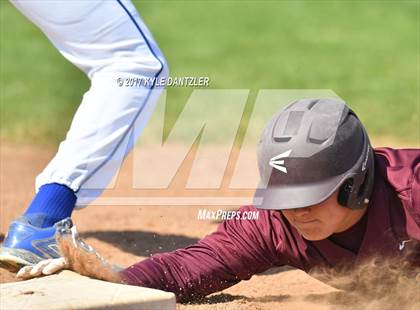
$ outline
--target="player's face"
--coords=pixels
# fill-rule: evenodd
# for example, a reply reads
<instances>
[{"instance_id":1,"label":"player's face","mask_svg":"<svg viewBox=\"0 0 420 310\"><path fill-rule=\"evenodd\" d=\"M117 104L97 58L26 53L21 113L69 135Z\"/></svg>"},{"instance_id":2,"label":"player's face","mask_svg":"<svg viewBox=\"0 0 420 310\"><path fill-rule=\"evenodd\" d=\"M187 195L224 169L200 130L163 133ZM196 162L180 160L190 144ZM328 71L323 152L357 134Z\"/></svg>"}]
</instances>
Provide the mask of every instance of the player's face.
<instances>
[{"instance_id":1,"label":"player's face","mask_svg":"<svg viewBox=\"0 0 420 310\"><path fill-rule=\"evenodd\" d=\"M341 232L346 230L355 224L363 215L366 210L366 207L362 209L354 210L342 206L338 204L337 199L338 192L336 192L322 203L312 206L303 208L284 210L281 211L287 219L299 232L305 239L314 241L325 239L335 233Z\"/></svg>"}]
</instances>

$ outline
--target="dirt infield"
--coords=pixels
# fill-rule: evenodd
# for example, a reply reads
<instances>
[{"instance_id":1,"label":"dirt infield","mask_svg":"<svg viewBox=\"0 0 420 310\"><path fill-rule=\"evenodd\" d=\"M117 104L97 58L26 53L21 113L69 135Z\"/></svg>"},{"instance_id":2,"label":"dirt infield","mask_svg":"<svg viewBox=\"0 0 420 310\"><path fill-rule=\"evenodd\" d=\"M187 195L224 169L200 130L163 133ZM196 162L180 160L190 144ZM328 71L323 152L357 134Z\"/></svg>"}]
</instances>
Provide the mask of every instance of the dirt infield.
<instances>
[{"instance_id":1,"label":"dirt infield","mask_svg":"<svg viewBox=\"0 0 420 310\"><path fill-rule=\"evenodd\" d=\"M193 243L205 235L215 230L217 223L210 221L197 220L197 210L204 207L178 206L174 207L164 206L91 206L74 213L73 219L85 240L111 262L126 266L138 261L154 253L170 251ZM198 304L178 305L178 309L268 309L353 309L355 300L345 299L341 292L310 277L301 271L288 268L277 268L252 278L222 292L210 296ZM33 195L34 179L56 151L52 148L47 149L30 146L16 146L9 142L1 141L1 150L0 197L1 201L0 218L0 240L3 240L10 221L23 212ZM117 182L118 194L122 193L130 177L130 158L128 158ZM0 283L15 281L14 275L0 268Z\"/></svg>"}]
</instances>

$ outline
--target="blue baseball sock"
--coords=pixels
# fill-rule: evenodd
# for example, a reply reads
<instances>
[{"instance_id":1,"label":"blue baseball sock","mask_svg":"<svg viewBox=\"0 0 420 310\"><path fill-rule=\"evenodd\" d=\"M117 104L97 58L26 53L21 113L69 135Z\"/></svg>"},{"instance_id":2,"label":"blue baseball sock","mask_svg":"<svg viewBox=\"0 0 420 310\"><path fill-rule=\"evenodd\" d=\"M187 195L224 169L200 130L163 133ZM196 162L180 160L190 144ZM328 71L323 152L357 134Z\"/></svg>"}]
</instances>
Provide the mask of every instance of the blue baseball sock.
<instances>
[{"instance_id":1,"label":"blue baseball sock","mask_svg":"<svg viewBox=\"0 0 420 310\"><path fill-rule=\"evenodd\" d=\"M32 225L43 228L52 226L55 223L67 217L70 217L75 205L77 199L74 191L67 186L55 183L47 184L40 187L38 192L33 199L30 205L24 215Z\"/></svg>"}]
</instances>

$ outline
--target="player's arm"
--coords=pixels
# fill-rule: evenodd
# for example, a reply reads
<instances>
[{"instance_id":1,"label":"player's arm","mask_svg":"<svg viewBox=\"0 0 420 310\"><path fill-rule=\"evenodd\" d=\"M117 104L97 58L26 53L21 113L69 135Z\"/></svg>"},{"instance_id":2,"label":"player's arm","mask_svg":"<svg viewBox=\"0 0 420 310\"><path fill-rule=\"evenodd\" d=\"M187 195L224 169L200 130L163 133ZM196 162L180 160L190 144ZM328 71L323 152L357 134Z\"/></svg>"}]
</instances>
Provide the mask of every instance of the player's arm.
<instances>
[{"instance_id":1,"label":"player's arm","mask_svg":"<svg viewBox=\"0 0 420 310\"><path fill-rule=\"evenodd\" d=\"M196 244L170 253L158 254L131 266L121 272L124 280L129 284L143 286L174 292L178 301L185 301L195 299L222 290L235 284L242 280L247 280L253 275L264 271L273 266L284 264L279 259L276 253L276 242L277 236L270 223L269 211L258 211L251 207L239 209L243 211L254 211L259 212L259 220L248 220L234 219L226 221L219 225L217 231L201 240Z\"/></svg>"},{"instance_id":2,"label":"player's arm","mask_svg":"<svg viewBox=\"0 0 420 310\"><path fill-rule=\"evenodd\" d=\"M174 292L179 302L195 299L224 289L237 283L242 280L247 280L253 275L285 263L278 257L276 246L281 235L277 222L274 226L269 211L259 211L251 207L245 207L239 211L257 211L259 218L255 220L248 220L234 219L226 221L220 224L216 232L204 238L194 245L168 253L156 254L151 257L122 270L118 270L112 267L94 251L83 243L77 236L67 234L57 237L63 257L61 262L57 260L59 267L46 263L42 266L27 267L19 272L18 276L25 278L36 276L42 274L50 274L60 269L67 268L84 275L112 282L122 283L147 287Z\"/></svg>"}]
</instances>

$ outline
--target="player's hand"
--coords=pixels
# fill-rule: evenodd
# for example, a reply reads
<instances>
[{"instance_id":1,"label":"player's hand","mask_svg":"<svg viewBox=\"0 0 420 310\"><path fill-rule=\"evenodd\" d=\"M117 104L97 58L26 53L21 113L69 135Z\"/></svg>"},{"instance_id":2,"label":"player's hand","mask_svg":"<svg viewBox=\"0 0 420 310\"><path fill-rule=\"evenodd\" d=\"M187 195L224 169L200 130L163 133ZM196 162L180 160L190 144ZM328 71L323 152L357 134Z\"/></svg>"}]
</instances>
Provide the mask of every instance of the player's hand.
<instances>
[{"instance_id":1,"label":"player's hand","mask_svg":"<svg viewBox=\"0 0 420 310\"><path fill-rule=\"evenodd\" d=\"M62 270L68 268L68 264L63 256L59 258L42 260L38 264L31 266L26 266L20 269L17 274L17 277L23 279L28 279L44 275L50 275Z\"/></svg>"},{"instance_id":2,"label":"player's hand","mask_svg":"<svg viewBox=\"0 0 420 310\"><path fill-rule=\"evenodd\" d=\"M39 276L52 274L65 269L69 269L86 276L107 281L121 283L121 278L118 272L122 269L111 265L90 246L83 241L78 234L76 226L72 226L71 221L63 221L61 225L57 225L57 231L55 237L62 257L54 259L50 259L44 260L33 266L28 266L24 267L18 272L17 276L23 279L27 279Z\"/></svg>"}]
</instances>

